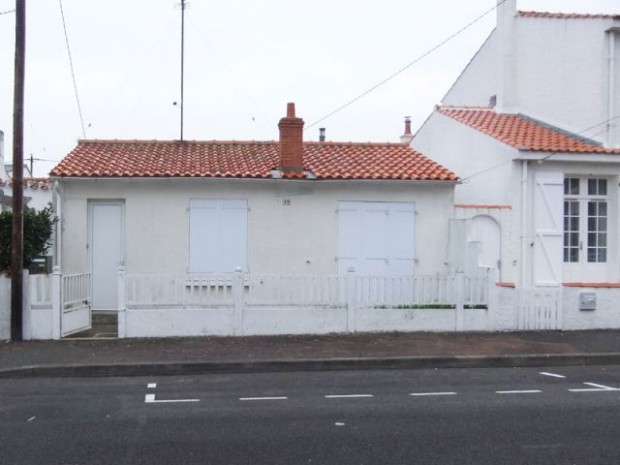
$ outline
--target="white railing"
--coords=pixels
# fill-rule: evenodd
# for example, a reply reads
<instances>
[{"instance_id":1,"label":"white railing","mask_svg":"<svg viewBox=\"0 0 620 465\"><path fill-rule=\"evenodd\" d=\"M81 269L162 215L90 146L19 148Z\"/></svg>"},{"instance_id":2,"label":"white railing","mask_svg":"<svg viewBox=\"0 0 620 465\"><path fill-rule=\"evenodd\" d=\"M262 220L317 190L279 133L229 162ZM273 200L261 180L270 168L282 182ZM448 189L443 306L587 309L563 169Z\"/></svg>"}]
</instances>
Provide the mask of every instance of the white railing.
<instances>
[{"instance_id":1,"label":"white railing","mask_svg":"<svg viewBox=\"0 0 620 465\"><path fill-rule=\"evenodd\" d=\"M381 306L388 307L403 307L444 306L455 305L457 301L455 276L355 276L354 296L357 305L363 307Z\"/></svg>"},{"instance_id":2,"label":"white railing","mask_svg":"<svg viewBox=\"0 0 620 465\"><path fill-rule=\"evenodd\" d=\"M123 275L125 292L125 305L129 308L174 308L245 305L254 306L308 306L340 308L353 305L360 307L410 308L439 307L453 308L458 305L473 306L487 305L489 280L485 277L441 276L366 276L350 274L345 276L331 275L299 275L238 273L197 275L169 275L129 274ZM236 302L236 295L242 301Z\"/></svg>"},{"instance_id":3,"label":"white railing","mask_svg":"<svg viewBox=\"0 0 620 465\"><path fill-rule=\"evenodd\" d=\"M192 274L182 275L126 274L125 279L125 301L128 308L145 308L210 306L217 305L233 305L233 284L234 274L212 274L204 275Z\"/></svg>"},{"instance_id":4,"label":"white railing","mask_svg":"<svg viewBox=\"0 0 620 465\"><path fill-rule=\"evenodd\" d=\"M91 288L91 277L90 273L80 273L82 274L63 275L61 279L62 291L62 309L66 310L78 307L89 306L92 297Z\"/></svg>"},{"instance_id":5,"label":"white railing","mask_svg":"<svg viewBox=\"0 0 620 465\"><path fill-rule=\"evenodd\" d=\"M345 289L346 283L344 277L333 275L291 275L269 274L246 274L244 278L244 302L249 305L287 305L340 307L345 305L346 299Z\"/></svg>"},{"instance_id":6,"label":"white railing","mask_svg":"<svg viewBox=\"0 0 620 465\"><path fill-rule=\"evenodd\" d=\"M472 277L464 276L464 304L468 307L478 307L488 305L489 278L485 276L476 276Z\"/></svg>"}]
</instances>

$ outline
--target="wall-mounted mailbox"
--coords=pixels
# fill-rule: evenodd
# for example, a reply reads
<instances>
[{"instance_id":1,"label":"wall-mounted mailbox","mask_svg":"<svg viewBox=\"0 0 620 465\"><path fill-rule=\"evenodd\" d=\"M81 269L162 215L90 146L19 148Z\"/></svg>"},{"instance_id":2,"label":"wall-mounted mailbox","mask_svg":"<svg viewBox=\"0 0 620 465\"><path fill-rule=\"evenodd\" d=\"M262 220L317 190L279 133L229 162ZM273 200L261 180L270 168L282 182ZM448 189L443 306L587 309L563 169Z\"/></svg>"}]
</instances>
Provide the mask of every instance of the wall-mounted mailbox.
<instances>
[{"instance_id":1,"label":"wall-mounted mailbox","mask_svg":"<svg viewBox=\"0 0 620 465\"><path fill-rule=\"evenodd\" d=\"M579 292L579 311L594 311L596 308L596 292Z\"/></svg>"}]
</instances>

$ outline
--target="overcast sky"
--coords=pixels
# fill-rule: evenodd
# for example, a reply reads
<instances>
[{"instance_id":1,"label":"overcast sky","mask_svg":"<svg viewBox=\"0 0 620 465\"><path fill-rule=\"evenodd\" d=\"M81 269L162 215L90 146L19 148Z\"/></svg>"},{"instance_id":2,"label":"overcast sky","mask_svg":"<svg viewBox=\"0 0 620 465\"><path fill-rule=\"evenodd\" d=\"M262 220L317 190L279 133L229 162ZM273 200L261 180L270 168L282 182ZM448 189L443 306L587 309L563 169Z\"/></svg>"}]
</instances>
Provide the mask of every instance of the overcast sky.
<instances>
[{"instance_id":1,"label":"overcast sky","mask_svg":"<svg viewBox=\"0 0 620 465\"><path fill-rule=\"evenodd\" d=\"M452 40L393 79L320 123L321 119L412 62L493 7L497 0L316 0L309 2L290 0L192 0L186 10L185 101L185 139L206 140L272 140L278 138L277 123L290 100L296 102L297 114L306 121L305 140L317 140L319 127L327 127L327 140L346 141L396 142L403 131L403 116L411 115L415 130L426 118L494 27L496 13L492 12ZM86 139L179 139L180 89L180 9L173 0L62 0L84 125ZM84 137L73 86L59 0L27 0L27 43L25 141L25 155L49 161L35 161L35 175L43 176ZM14 8L15 0L0 0L0 128L5 134L5 160L11 161L14 40L14 13L4 13ZM619 0L518 0L520 10L604 13L620 13Z\"/></svg>"}]
</instances>

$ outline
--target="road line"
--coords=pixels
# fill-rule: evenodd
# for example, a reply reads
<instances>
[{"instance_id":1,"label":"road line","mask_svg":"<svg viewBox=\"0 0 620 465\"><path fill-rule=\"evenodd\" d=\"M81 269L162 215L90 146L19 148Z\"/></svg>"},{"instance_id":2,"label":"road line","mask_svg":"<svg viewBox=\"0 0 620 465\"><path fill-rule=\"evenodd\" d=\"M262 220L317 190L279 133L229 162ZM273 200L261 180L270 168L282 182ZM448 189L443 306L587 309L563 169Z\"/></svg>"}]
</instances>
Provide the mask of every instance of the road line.
<instances>
[{"instance_id":1,"label":"road line","mask_svg":"<svg viewBox=\"0 0 620 465\"><path fill-rule=\"evenodd\" d=\"M422 393L411 393L408 395L413 396L444 396L455 395L458 393L454 392L426 392Z\"/></svg>"},{"instance_id":2,"label":"road line","mask_svg":"<svg viewBox=\"0 0 620 465\"><path fill-rule=\"evenodd\" d=\"M36 416L33 416L26 421L29 422L30 422L36 419Z\"/></svg>"},{"instance_id":3,"label":"road line","mask_svg":"<svg viewBox=\"0 0 620 465\"><path fill-rule=\"evenodd\" d=\"M496 391L497 394L527 394L540 393L543 391L539 390L509 390L507 391Z\"/></svg>"},{"instance_id":4,"label":"road line","mask_svg":"<svg viewBox=\"0 0 620 465\"><path fill-rule=\"evenodd\" d=\"M155 389L157 385L157 383L148 383L147 386L147 388L151 389Z\"/></svg>"},{"instance_id":5,"label":"road line","mask_svg":"<svg viewBox=\"0 0 620 465\"><path fill-rule=\"evenodd\" d=\"M583 382L584 385L592 386L592 388L573 389L569 389L569 392L615 392L620 391L620 388L615 388L603 385L587 382Z\"/></svg>"},{"instance_id":6,"label":"road line","mask_svg":"<svg viewBox=\"0 0 620 465\"><path fill-rule=\"evenodd\" d=\"M541 375L553 377L558 378L566 378L566 376L552 373L546 372L540 372L539 374Z\"/></svg>"},{"instance_id":7,"label":"road line","mask_svg":"<svg viewBox=\"0 0 620 465\"><path fill-rule=\"evenodd\" d=\"M163 400L156 400L155 395L156 394L146 394L145 397L145 403L177 403L194 402L198 402L201 400L197 399L185 399Z\"/></svg>"},{"instance_id":8,"label":"road line","mask_svg":"<svg viewBox=\"0 0 620 465\"><path fill-rule=\"evenodd\" d=\"M238 399L241 401L252 401L271 400L286 400L289 398L285 396L278 396L276 397L243 397Z\"/></svg>"},{"instance_id":9,"label":"road line","mask_svg":"<svg viewBox=\"0 0 620 465\"><path fill-rule=\"evenodd\" d=\"M324 397L329 399L336 398L370 398L375 397L371 394L346 394L342 395L325 395Z\"/></svg>"}]
</instances>

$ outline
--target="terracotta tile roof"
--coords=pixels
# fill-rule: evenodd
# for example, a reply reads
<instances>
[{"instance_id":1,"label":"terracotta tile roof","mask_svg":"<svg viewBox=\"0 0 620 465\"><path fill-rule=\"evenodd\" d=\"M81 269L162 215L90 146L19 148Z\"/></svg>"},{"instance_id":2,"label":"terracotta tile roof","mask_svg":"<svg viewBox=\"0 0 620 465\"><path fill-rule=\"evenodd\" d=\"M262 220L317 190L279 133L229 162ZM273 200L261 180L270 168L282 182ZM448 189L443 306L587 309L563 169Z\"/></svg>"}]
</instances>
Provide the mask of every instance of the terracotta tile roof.
<instances>
[{"instance_id":1,"label":"terracotta tile roof","mask_svg":"<svg viewBox=\"0 0 620 465\"><path fill-rule=\"evenodd\" d=\"M542 18L565 19L611 19L613 20L620 19L620 14L595 14L573 13L558 13L548 12L526 11L519 11L518 14L520 17L535 18Z\"/></svg>"},{"instance_id":2,"label":"terracotta tile roof","mask_svg":"<svg viewBox=\"0 0 620 465\"><path fill-rule=\"evenodd\" d=\"M279 166L279 142L201 141L154 141L83 140L51 171L51 176L68 177L208 177L235 178L276 178L272 171ZM305 173L283 173L285 178L335 179L445 180L458 180L456 175L408 146L401 144L314 142L305 142L303 160Z\"/></svg>"},{"instance_id":3,"label":"terracotta tile roof","mask_svg":"<svg viewBox=\"0 0 620 465\"><path fill-rule=\"evenodd\" d=\"M476 107L460 108L443 106L445 107L437 107L438 112L453 119L469 126L515 148L524 150L548 152L592 153L603 154L620 154L620 149L609 149L579 137L548 126L519 114L498 114L493 109Z\"/></svg>"}]
</instances>

